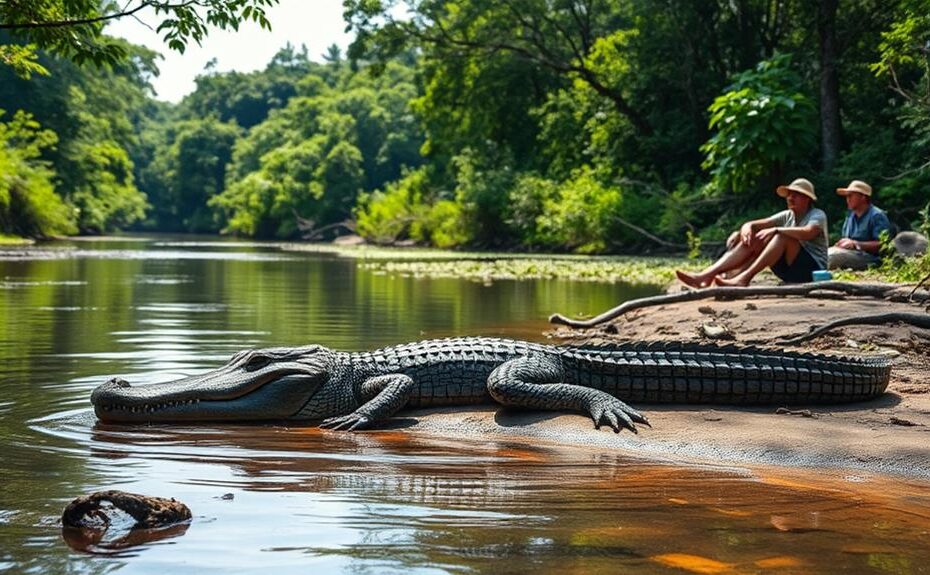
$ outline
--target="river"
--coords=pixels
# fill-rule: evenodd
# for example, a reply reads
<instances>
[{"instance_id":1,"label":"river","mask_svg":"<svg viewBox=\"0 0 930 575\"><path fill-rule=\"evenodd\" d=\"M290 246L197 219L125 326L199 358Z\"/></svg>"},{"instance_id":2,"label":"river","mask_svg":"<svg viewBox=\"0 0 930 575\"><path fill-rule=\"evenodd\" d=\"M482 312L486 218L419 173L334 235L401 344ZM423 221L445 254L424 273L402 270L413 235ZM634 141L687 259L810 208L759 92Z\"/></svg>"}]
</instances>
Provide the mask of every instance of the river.
<instances>
[{"instance_id":1,"label":"river","mask_svg":"<svg viewBox=\"0 0 930 575\"><path fill-rule=\"evenodd\" d=\"M638 459L627 454L507 440L449 439L396 430L347 434L278 425L105 426L95 420L88 399L93 387L116 375L143 385L215 368L241 348L316 343L351 351L425 338L477 334L541 340L549 312L598 313L628 298L654 294L657 287L551 280L500 281L490 284L454 279L423 279L373 272L338 254L282 251L275 244L145 237L105 241L55 242L0 250L0 572L27 573L538 573L835 573L925 573L930 567L930 486L924 482L895 478L676 464ZM191 507L194 520L136 547L64 541L59 519L63 507L77 495L110 488L180 499Z\"/></svg>"}]
</instances>

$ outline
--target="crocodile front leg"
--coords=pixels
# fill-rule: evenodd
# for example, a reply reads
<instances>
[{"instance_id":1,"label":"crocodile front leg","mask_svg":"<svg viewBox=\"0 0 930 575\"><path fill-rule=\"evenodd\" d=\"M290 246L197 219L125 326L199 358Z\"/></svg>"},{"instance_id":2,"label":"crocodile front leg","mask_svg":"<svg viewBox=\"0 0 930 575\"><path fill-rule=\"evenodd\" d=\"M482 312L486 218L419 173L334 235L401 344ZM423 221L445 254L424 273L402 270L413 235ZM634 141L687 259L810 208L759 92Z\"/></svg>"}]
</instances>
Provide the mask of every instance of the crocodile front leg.
<instances>
[{"instance_id":1,"label":"crocodile front leg","mask_svg":"<svg viewBox=\"0 0 930 575\"><path fill-rule=\"evenodd\" d=\"M327 419L320 423L319 428L351 431L370 427L374 423L388 418L402 408L407 402L413 389L414 383L409 376L402 374L391 374L369 378L361 384L359 392L361 399L364 403L351 414Z\"/></svg>"},{"instance_id":2,"label":"crocodile front leg","mask_svg":"<svg viewBox=\"0 0 930 575\"><path fill-rule=\"evenodd\" d=\"M495 400L503 405L546 410L569 410L585 412L591 416L597 429L606 422L616 433L624 426L637 434L634 422L650 425L643 415L615 397L603 391L578 385L560 383L564 378L564 372L558 360L543 356L530 355L509 360L496 368L488 377L488 391Z\"/></svg>"}]
</instances>

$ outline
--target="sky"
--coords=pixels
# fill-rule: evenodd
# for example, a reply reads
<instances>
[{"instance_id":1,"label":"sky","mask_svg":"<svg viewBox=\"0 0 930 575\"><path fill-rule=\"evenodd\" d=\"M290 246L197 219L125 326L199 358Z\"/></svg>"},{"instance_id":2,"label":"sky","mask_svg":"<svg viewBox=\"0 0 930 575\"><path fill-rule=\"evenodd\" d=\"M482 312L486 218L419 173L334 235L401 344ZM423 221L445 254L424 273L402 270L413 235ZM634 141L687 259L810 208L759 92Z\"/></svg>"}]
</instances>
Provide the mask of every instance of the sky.
<instances>
[{"instance_id":1,"label":"sky","mask_svg":"<svg viewBox=\"0 0 930 575\"><path fill-rule=\"evenodd\" d=\"M265 10L273 30L269 32L253 22L243 23L238 32L221 30L212 28L200 47L194 42L189 44L184 54L169 50L155 30L159 21L152 11L139 12L141 22L130 17L118 20L108 25L106 33L149 47L163 54L164 60L159 61L160 76L152 81L158 99L177 102L195 88L194 80L213 57L217 59L217 71L238 71L245 72L263 69L278 50L289 42L298 48L303 44L307 45L309 57L316 61L322 61L321 55L335 42L344 52L352 38L344 32L345 24L342 18L342 0L280 0L279 4Z\"/></svg>"}]
</instances>

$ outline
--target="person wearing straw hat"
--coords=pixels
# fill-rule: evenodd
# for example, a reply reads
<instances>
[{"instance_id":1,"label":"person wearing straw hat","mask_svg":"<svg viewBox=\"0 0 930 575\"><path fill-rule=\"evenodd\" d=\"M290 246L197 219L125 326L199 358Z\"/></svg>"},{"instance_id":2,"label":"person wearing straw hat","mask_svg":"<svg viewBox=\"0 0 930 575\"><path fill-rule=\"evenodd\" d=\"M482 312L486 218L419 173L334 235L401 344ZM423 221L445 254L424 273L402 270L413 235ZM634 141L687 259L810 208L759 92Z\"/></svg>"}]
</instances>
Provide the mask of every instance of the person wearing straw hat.
<instances>
[{"instance_id":1,"label":"person wearing straw hat","mask_svg":"<svg viewBox=\"0 0 930 575\"><path fill-rule=\"evenodd\" d=\"M891 224L886 214L872 203L872 189L870 185L860 180L854 180L846 188L837 188L837 194L845 197L848 211L842 230L842 237L834 246L830 247L828 255L830 268L843 268L862 270L881 262L880 253L881 244L880 237L883 232L891 233Z\"/></svg>"},{"instance_id":2,"label":"person wearing straw hat","mask_svg":"<svg viewBox=\"0 0 930 575\"><path fill-rule=\"evenodd\" d=\"M757 273L768 267L785 283L802 283L811 281L813 271L827 268L828 245L827 216L823 211L811 205L817 200L813 184L805 178L799 178L787 185L779 186L775 192L786 200L787 209L764 219L750 221L742 225L740 230L731 234L727 242L727 252L709 267L696 274L688 273L680 270L676 271L678 278L687 285L697 288L707 287L714 283L723 286L747 286Z\"/></svg>"}]
</instances>

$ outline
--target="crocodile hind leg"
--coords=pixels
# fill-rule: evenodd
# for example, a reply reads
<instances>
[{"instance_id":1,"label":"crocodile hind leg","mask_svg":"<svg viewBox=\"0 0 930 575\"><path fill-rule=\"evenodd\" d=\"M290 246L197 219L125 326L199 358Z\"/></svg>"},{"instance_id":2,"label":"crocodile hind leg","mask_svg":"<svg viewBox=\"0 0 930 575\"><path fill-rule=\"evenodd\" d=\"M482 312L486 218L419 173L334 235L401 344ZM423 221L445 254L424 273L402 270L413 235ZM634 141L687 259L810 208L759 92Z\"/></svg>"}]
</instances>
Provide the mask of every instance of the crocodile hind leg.
<instances>
[{"instance_id":1,"label":"crocodile hind leg","mask_svg":"<svg viewBox=\"0 0 930 575\"><path fill-rule=\"evenodd\" d=\"M504 405L536 409L580 411L589 414L598 430L602 424L608 424L616 433L624 426L637 434L634 422L649 425L647 418L615 397L601 390L583 386L563 383L564 373L558 360L543 356L529 355L510 360L497 367L488 378L488 390L493 399Z\"/></svg>"},{"instance_id":2,"label":"crocodile hind leg","mask_svg":"<svg viewBox=\"0 0 930 575\"><path fill-rule=\"evenodd\" d=\"M388 418L402 408L407 402L413 389L414 383L409 376L402 374L391 374L369 378L361 384L359 391L363 404L353 412L347 415L329 418L320 423L319 428L351 431L370 427L374 423Z\"/></svg>"}]
</instances>

